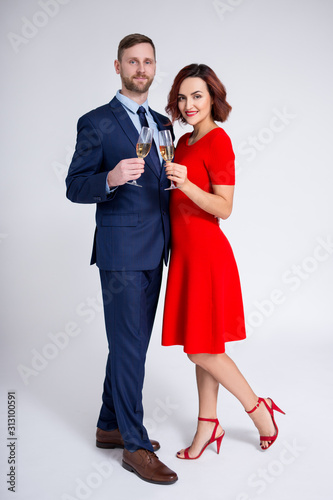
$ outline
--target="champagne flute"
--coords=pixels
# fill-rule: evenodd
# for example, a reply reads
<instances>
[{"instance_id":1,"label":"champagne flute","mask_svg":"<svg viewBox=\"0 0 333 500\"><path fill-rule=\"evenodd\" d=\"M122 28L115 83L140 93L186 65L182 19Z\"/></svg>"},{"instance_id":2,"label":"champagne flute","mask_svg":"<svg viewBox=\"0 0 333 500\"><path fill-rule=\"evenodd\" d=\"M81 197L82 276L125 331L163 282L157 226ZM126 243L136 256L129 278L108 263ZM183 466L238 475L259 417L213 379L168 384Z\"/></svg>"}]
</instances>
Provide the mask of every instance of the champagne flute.
<instances>
[{"instance_id":1,"label":"champagne flute","mask_svg":"<svg viewBox=\"0 0 333 500\"><path fill-rule=\"evenodd\" d=\"M145 158L148 154L150 151L152 143L153 137L153 130L148 127L142 127L139 136L136 147L136 153L139 159L140 158ZM134 181L127 181L127 185L128 184L138 187L143 187L137 183L136 180L132 180Z\"/></svg>"},{"instance_id":2,"label":"champagne flute","mask_svg":"<svg viewBox=\"0 0 333 500\"><path fill-rule=\"evenodd\" d=\"M161 130L163 131L159 131L159 146L161 155L165 162L170 162L173 160L174 156L174 147L172 137L170 130ZM178 189L177 188L177 186L171 181L170 187L165 189L166 190Z\"/></svg>"}]
</instances>

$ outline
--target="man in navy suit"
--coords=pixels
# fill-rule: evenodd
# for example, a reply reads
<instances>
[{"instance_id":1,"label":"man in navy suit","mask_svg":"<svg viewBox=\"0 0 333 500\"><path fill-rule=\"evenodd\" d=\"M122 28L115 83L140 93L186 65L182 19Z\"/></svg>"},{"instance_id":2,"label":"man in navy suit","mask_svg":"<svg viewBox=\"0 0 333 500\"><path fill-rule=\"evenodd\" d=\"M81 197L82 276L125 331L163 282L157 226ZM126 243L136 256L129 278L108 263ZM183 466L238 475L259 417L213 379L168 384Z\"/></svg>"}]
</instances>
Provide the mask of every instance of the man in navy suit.
<instances>
[{"instance_id":1,"label":"man in navy suit","mask_svg":"<svg viewBox=\"0 0 333 500\"><path fill-rule=\"evenodd\" d=\"M133 34L125 37L119 44L115 69L121 78L122 86L110 103L91 111L78 120L76 148L66 180L68 199L78 203L96 203L96 227L91 262L99 267L104 305L104 313L109 349L104 385L103 402L97 425L96 444L102 448L124 448L122 465L126 469L137 474L143 480L158 484L172 484L178 479L176 474L160 461L154 452L160 447L158 442L149 440L143 421L142 392L145 367L145 360L157 306L161 282L163 261L167 264L170 235L168 204L168 181L158 153L158 130L173 129L168 119L148 107L148 90L153 81L156 69L155 47L151 39L143 35ZM144 123L154 130L154 144L145 160L136 157L136 145L140 129ZM140 178L140 187L127 183Z\"/></svg>"}]
</instances>

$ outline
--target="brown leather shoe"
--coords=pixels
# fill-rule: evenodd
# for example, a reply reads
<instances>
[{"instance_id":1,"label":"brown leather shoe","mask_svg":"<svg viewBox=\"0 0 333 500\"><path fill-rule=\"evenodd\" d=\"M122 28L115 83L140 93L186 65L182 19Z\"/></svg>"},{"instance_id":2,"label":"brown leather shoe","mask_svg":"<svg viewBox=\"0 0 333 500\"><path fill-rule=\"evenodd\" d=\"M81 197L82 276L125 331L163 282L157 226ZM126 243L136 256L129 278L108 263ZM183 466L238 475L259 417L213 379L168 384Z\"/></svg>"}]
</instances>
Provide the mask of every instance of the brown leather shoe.
<instances>
[{"instance_id":1,"label":"brown leather shoe","mask_svg":"<svg viewBox=\"0 0 333 500\"><path fill-rule=\"evenodd\" d=\"M96 435L96 446L100 448L114 449L115 448L124 448L124 444L119 428L111 431L105 431L101 429L97 428ZM158 441L152 440L151 439L151 443L154 451L160 450L160 445Z\"/></svg>"},{"instance_id":2,"label":"brown leather shoe","mask_svg":"<svg viewBox=\"0 0 333 500\"><path fill-rule=\"evenodd\" d=\"M154 453L144 449L140 449L134 452L130 452L126 449L124 449L123 454L122 466L127 470L134 473L143 480L151 483L165 485L175 483L178 479L177 474L160 461Z\"/></svg>"}]
</instances>

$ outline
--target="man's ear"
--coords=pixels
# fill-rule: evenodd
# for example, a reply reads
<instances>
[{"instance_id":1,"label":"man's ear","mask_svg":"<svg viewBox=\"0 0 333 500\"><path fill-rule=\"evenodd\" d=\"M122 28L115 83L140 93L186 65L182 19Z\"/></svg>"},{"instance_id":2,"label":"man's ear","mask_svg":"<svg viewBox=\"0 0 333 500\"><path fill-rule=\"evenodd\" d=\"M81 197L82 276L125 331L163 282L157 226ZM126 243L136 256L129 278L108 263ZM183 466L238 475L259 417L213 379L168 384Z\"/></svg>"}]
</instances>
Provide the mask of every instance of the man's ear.
<instances>
[{"instance_id":1,"label":"man's ear","mask_svg":"<svg viewBox=\"0 0 333 500\"><path fill-rule=\"evenodd\" d=\"M114 62L114 67L117 74L121 73L120 72L120 62L116 59Z\"/></svg>"}]
</instances>

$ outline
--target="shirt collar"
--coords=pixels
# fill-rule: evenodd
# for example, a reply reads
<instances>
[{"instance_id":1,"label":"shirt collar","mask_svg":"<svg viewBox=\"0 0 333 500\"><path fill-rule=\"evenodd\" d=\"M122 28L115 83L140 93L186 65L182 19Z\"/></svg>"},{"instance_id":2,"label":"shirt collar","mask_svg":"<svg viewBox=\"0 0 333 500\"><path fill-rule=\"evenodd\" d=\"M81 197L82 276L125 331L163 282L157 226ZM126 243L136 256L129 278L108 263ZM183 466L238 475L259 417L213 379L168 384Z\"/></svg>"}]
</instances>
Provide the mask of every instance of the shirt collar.
<instances>
[{"instance_id":1,"label":"shirt collar","mask_svg":"<svg viewBox=\"0 0 333 500\"><path fill-rule=\"evenodd\" d=\"M116 94L116 97L127 110L134 114L136 114L140 105L126 96L125 96L118 90ZM145 109L148 114L148 100L146 100L142 105Z\"/></svg>"}]
</instances>

